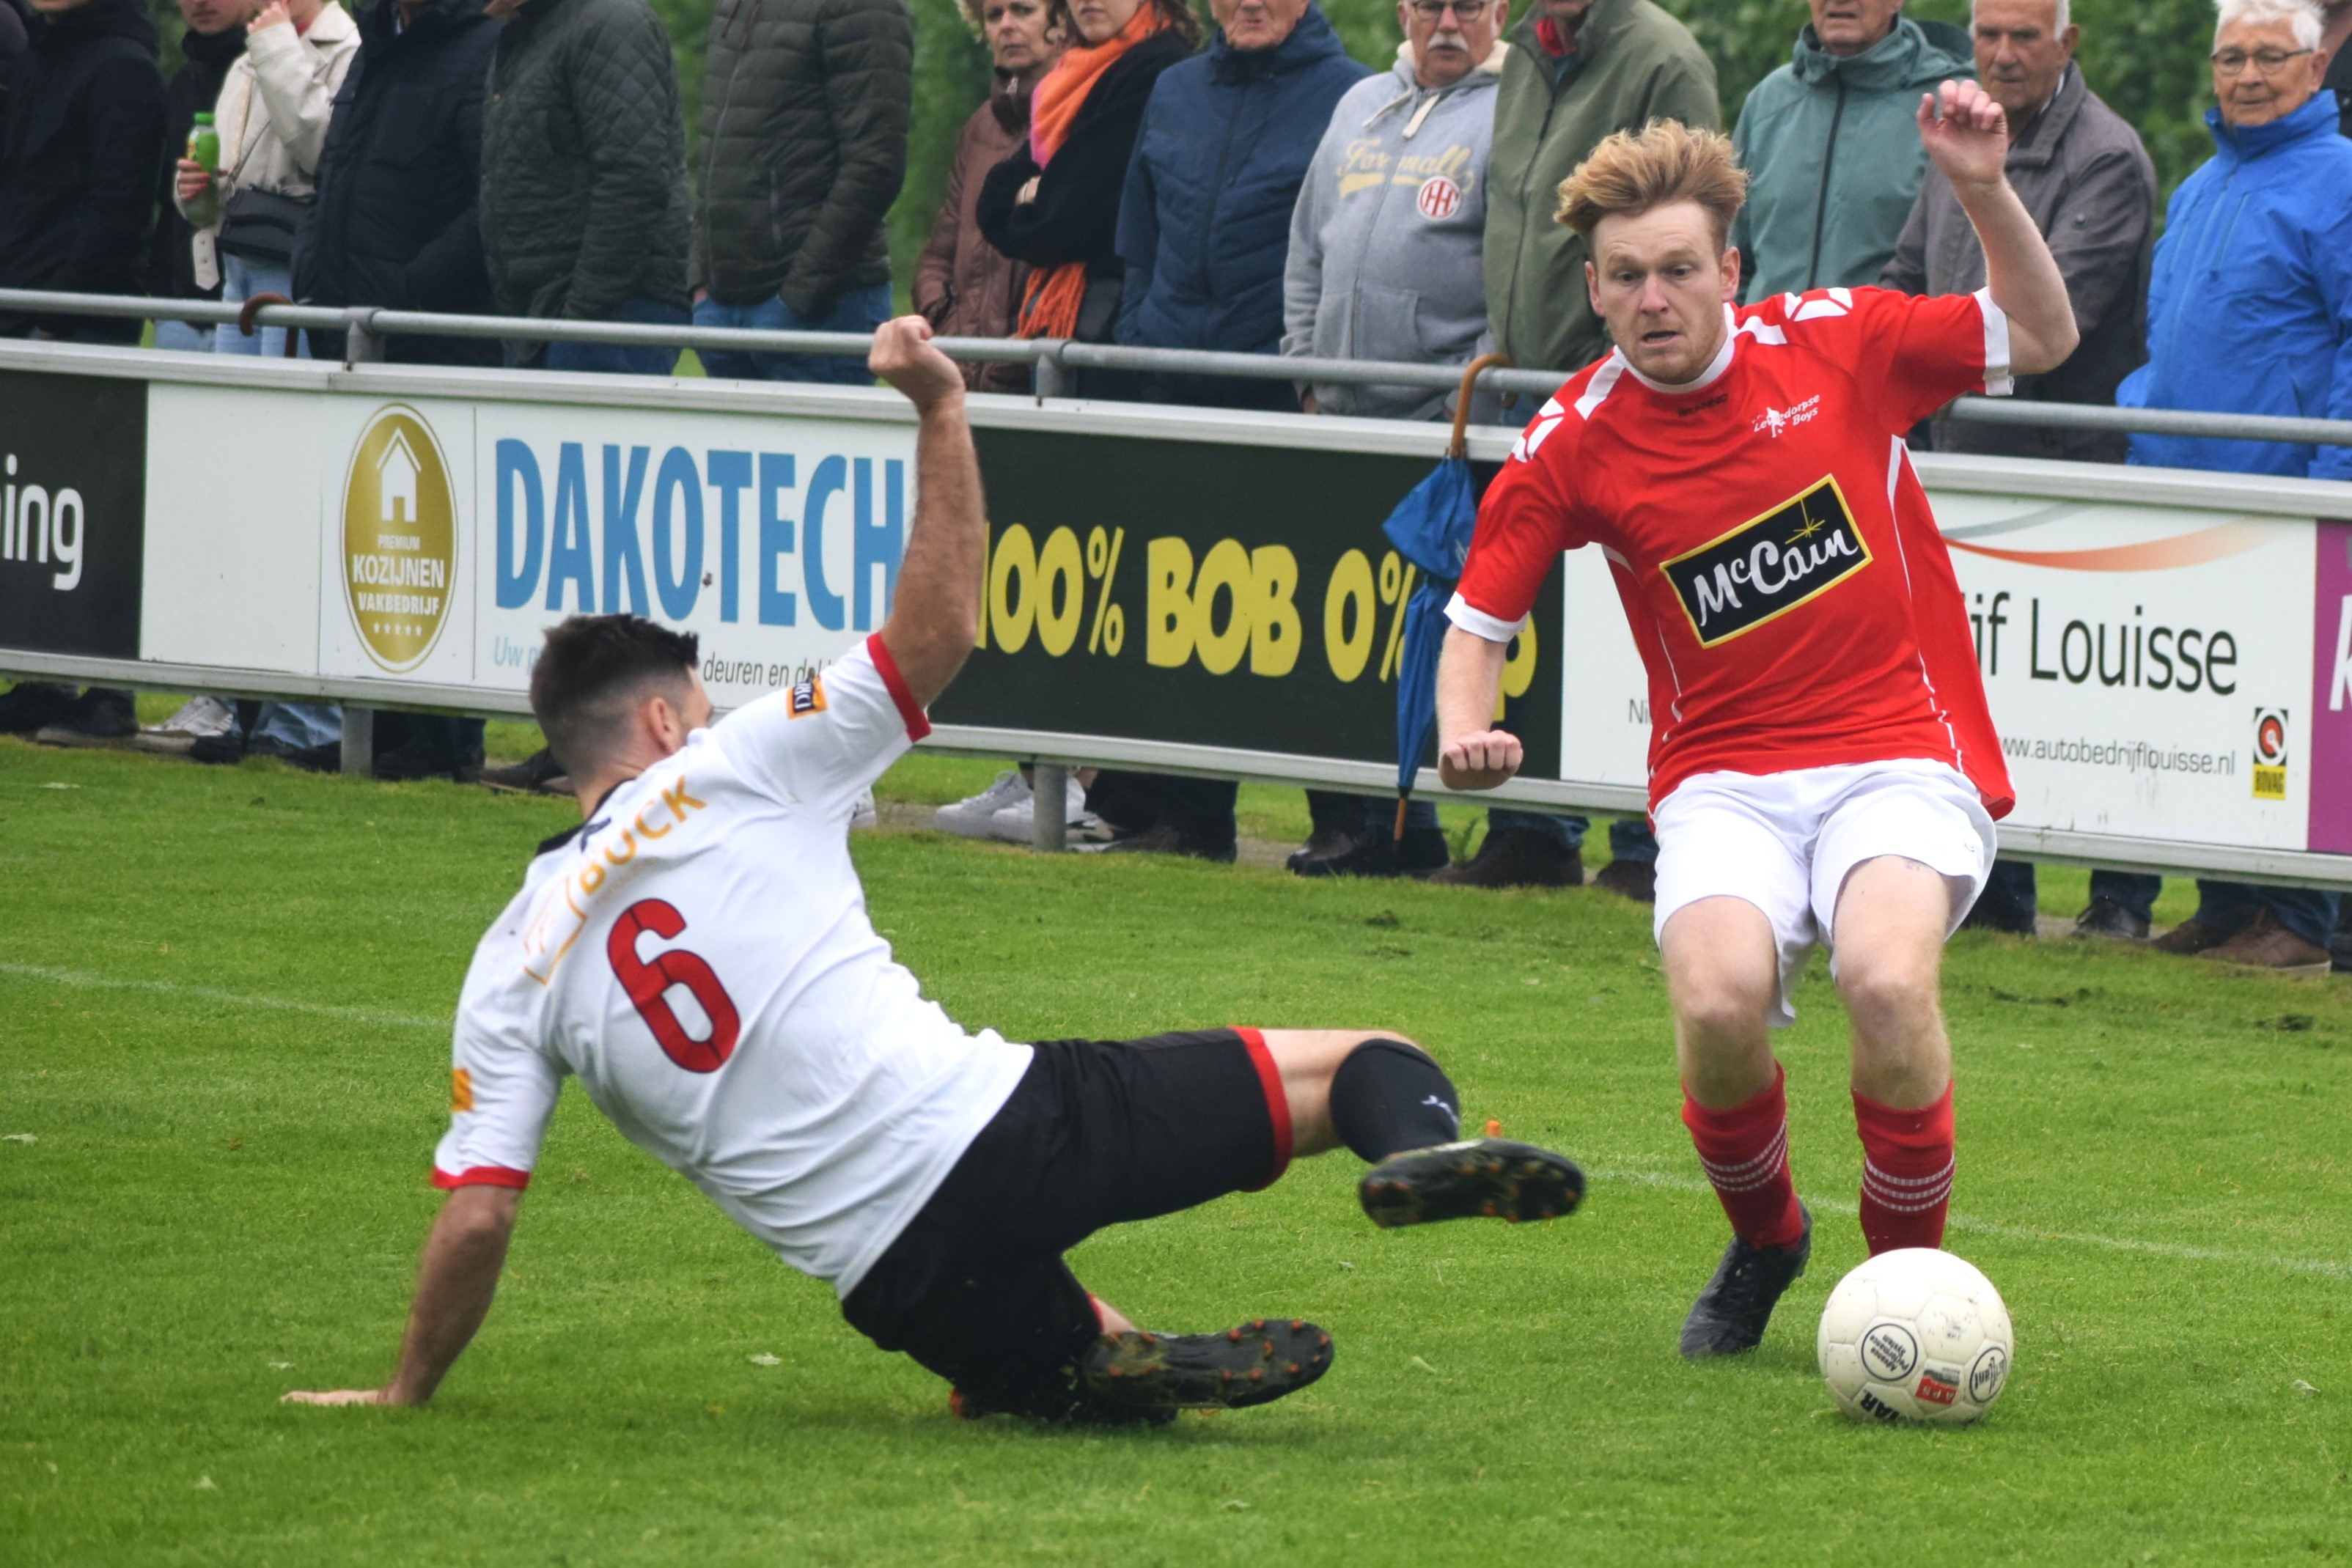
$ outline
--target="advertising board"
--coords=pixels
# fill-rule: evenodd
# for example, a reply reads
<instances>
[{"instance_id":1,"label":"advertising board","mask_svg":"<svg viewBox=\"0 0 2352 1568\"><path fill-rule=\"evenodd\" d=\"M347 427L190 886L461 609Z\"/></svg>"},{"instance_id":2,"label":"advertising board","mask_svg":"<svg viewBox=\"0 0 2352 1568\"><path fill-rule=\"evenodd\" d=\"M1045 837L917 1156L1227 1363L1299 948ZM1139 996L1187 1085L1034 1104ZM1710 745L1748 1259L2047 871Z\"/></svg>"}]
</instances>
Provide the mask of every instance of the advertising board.
<instances>
[{"instance_id":1,"label":"advertising board","mask_svg":"<svg viewBox=\"0 0 2352 1568\"><path fill-rule=\"evenodd\" d=\"M45 652L134 658L139 653L147 423L146 387L136 382L75 376L0 376L0 644Z\"/></svg>"},{"instance_id":2,"label":"advertising board","mask_svg":"<svg viewBox=\"0 0 2352 1568\"><path fill-rule=\"evenodd\" d=\"M1380 531L1387 514L1431 469L1426 458L985 429L976 436L992 518L981 643L964 674L933 708L941 723L1138 738L1393 765L1405 612L1418 578ZM1559 572L1553 573L1505 669L1505 719L1526 741L1531 775L1556 778L1560 747Z\"/></svg>"},{"instance_id":3,"label":"advertising board","mask_svg":"<svg viewBox=\"0 0 2352 1568\"><path fill-rule=\"evenodd\" d=\"M545 627L579 610L639 612L700 635L704 679L723 709L804 679L886 619L918 505L911 418L894 394L860 389L744 388L501 372L186 361L131 350L0 345L0 670L57 677L514 714ZM1418 585L1379 524L1435 461L1442 432L1370 422L977 397L971 406L991 510L979 639L964 675L935 708L939 741L967 749L1383 789L1391 775L1403 608ZM2344 486L1953 457L1918 464L1954 559L2018 800L2004 841L2095 862L2351 882L2352 765L2352 526ZM1608 565L1590 549L1564 557L1508 659L1504 720L1528 740L1530 765L1505 799L1625 810L1645 788L1650 698ZM1499 459L1508 433L1474 432L1473 460Z\"/></svg>"},{"instance_id":4,"label":"advertising board","mask_svg":"<svg viewBox=\"0 0 2352 1568\"><path fill-rule=\"evenodd\" d=\"M705 681L720 708L736 706L815 672L887 616L913 500L912 430L901 424L419 398L408 401L337 400L320 435L327 458L324 532L340 546L322 554L319 643L321 674L359 677L384 674L515 693L526 690L543 630L567 613L627 611L699 634Z\"/></svg>"}]
</instances>

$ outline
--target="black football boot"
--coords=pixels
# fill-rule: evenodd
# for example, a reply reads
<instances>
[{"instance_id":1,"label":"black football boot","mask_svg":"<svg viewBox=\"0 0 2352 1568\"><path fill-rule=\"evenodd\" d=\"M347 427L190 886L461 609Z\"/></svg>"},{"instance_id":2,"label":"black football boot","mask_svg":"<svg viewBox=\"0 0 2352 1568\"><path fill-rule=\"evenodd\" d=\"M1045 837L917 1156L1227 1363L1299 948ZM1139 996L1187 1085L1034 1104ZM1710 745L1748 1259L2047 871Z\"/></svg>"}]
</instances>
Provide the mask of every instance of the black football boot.
<instances>
[{"instance_id":1,"label":"black football boot","mask_svg":"<svg viewBox=\"0 0 2352 1568\"><path fill-rule=\"evenodd\" d=\"M1329 1369L1335 1350L1330 1336L1310 1322L1259 1319L1218 1333L1183 1335L1133 1332L1101 1337L1081 1358L1077 1368L1085 1386L1097 1399L1141 1413L1170 1412L1185 1408L1239 1408L1267 1403L1309 1385Z\"/></svg>"},{"instance_id":2,"label":"black football boot","mask_svg":"<svg viewBox=\"0 0 2352 1568\"><path fill-rule=\"evenodd\" d=\"M1397 1154L1367 1170L1359 1182L1360 1199L1366 1213L1379 1227L1392 1228L1469 1218L1498 1218L1513 1223L1565 1217L1577 1209L1585 1190L1585 1179L1580 1168L1565 1155L1528 1144L1492 1136Z\"/></svg>"},{"instance_id":3,"label":"black football boot","mask_svg":"<svg viewBox=\"0 0 2352 1568\"><path fill-rule=\"evenodd\" d=\"M1740 1354L1759 1345L1777 1302L1791 1283L1804 1273L1810 1256L1812 1229L1811 1212L1800 1205L1804 1225L1799 1240L1785 1248L1758 1248L1734 1236L1711 1280L1698 1297L1680 1333L1680 1352L1685 1358L1696 1360Z\"/></svg>"}]
</instances>

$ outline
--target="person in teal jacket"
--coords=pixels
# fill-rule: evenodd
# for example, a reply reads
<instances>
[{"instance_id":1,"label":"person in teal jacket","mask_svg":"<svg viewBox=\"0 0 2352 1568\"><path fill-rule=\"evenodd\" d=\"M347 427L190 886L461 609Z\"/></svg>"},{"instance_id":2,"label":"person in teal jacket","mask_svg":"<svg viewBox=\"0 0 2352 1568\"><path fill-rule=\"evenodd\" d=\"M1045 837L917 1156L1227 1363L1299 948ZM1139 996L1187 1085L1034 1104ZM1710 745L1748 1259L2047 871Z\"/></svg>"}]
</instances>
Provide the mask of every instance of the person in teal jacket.
<instances>
[{"instance_id":1,"label":"person in teal jacket","mask_svg":"<svg viewBox=\"0 0 2352 1568\"><path fill-rule=\"evenodd\" d=\"M1916 126L1921 96L1947 79L1974 79L1973 50L1966 32L1946 24L1915 22L1901 15L1903 0L1812 0L1813 21L1800 32L1791 61L1758 84L1744 104L1732 140L1751 179L1748 201L1732 232L1732 244L1748 258L1743 301L1822 287L1874 286L1894 252L1924 177L1927 162Z\"/></svg>"}]
</instances>

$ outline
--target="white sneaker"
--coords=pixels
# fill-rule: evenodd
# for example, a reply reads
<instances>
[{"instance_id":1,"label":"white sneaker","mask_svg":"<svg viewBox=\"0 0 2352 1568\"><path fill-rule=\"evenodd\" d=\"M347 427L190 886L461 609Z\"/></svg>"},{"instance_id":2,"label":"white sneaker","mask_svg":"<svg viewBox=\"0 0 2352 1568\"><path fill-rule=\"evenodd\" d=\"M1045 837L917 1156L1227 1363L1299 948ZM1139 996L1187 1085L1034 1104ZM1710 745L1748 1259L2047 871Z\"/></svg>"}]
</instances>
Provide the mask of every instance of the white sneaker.
<instances>
[{"instance_id":1,"label":"white sneaker","mask_svg":"<svg viewBox=\"0 0 2352 1568\"><path fill-rule=\"evenodd\" d=\"M192 697L167 720L152 728L156 732L184 734L194 737L224 734L235 726L236 716L233 707L219 698L207 695L199 695Z\"/></svg>"},{"instance_id":2,"label":"white sneaker","mask_svg":"<svg viewBox=\"0 0 2352 1568\"><path fill-rule=\"evenodd\" d=\"M191 698L161 725L142 727L134 741L142 749L184 753L200 738L227 735L236 728L235 708L215 695L199 695Z\"/></svg>"},{"instance_id":3,"label":"white sneaker","mask_svg":"<svg viewBox=\"0 0 2352 1568\"><path fill-rule=\"evenodd\" d=\"M990 818L987 832L990 837L1010 842L1031 843L1034 841L1034 796L1001 809ZM1066 780L1066 838L1083 838L1099 824L1085 810L1085 790L1074 775Z\"/></svg>"},{"instance_id":4,"label":"white sneaker","mask_svg":"<svg viewBox=\"0 0 2352 1568\"><path fill-rule=\"evenodd\" d=\"M999 775L987 790L939 809L933 817L936 828L959 836L980 838L991 837L992 820L1000 810L1016 805L1026 812L1032 789L1017 769L1008 769Z\"/></svg>"},{"instance_id":5,"label":"white sneaker","mask_svg":"<svg viewBox=\"0 0 2352 1568\"><path fill-rule=\"evenodd\" d=\"M874 829L878 826L878 810L873 790L869 788L859 794L854 804L850 825L852 831Z\"/></svg>"}]
</instances>

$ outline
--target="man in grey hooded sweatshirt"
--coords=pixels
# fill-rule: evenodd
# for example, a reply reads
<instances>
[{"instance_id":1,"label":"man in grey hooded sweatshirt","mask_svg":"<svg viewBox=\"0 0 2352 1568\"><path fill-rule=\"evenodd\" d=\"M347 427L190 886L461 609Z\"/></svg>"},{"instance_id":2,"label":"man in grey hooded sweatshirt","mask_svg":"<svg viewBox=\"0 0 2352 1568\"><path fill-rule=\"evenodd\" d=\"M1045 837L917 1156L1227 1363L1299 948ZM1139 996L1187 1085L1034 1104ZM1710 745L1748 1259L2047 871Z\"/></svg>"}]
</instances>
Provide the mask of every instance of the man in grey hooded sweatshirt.
<instances>
[{"instance_id":1,"label":"man in grey hooded sweatshirt","mask_svg":"<svg viewBox=\"0 0 2352 1568\"><path fill-rule=\"evenodd\" d=\"M1285 356L1464 364L1486 346L1486 319L1482 252L1496 86L1507 46L1498 39L1508 15L1507 0L1398 0L1404 38L1392 71L1363 79L1341 99L1315 153L1294 209L1285 277ZM1328 791L1307 791L1314 835L1287 862L1302 877L1419 875L1446 868L1451 854L1432 802L1414 799L1399 839L1387 801ZM1425 388L1318 384L1302 392L1307 413L1422 420L1446 417L1452 395Z\"/></svg>"},{"instance_id":2,"label":"man in grey hooded sweatshirt","mask_svg":"<svg viewBox=\"0 0 2352 1568\"><path fill-rule=\"evenodd\" d=\"M1398 0L1405 37L1392 71L1360 81L1341 99L1319 144L1294 210L1285 282L1285 355L1461 365L1478 352L1487 327L1482 256L1486 181L1508 0ZM1449 413L1450 394L1421 388L1318 385L1302 401L1311 413L1430 420Z\"/></svg>"}]
</instances>

